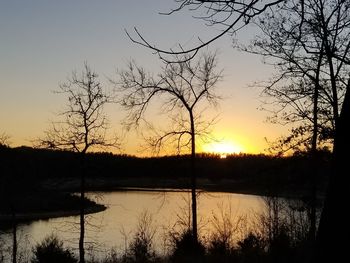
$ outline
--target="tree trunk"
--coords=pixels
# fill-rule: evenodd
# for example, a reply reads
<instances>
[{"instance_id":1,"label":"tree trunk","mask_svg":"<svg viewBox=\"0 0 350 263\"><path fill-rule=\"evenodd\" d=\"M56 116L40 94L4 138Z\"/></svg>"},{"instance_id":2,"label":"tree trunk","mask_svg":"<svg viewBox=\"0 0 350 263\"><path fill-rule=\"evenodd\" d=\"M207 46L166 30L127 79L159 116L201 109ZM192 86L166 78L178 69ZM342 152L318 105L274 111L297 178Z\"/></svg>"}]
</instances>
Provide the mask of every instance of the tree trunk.
<instances>
[{"instance_id":1,"label":"tree trunk","mask_svg":"<svg viewBox=\"0 0 350 263\"><path fill-rule=\"evenodd\" d=\"M82 153L81 158L81 176L80 195L80 229L79 248L79 255L80 263L85 263L84 239L85 235L85 202L84 204L85 198L85 155L86 154Z\"/></svg>"},{"instance_id":2,"label":"tree trunk","mask_svg":"<svg viewBox=\"0 0 350 263\"><path fill-rule=\"evenodd\" d=\"M190 113L191 127L191 189L192 209L192 232L195 244L199 243L198 242L198 238L197 217L197 207L196 190L197 186L196 185L196 169L195 164L196 158L195 153L196 155L195 148L195 131L193 114Z\"/></svg>"},{"instance_id":3,"label":"tree trunk","mask_svg":"<svg viewBox=\"0 0 350 263\"><path fill-rule=\"evenodd\" d=\"M333 161L333 166L332 173L330 177L328 189L320 221L317 237L317 244L316 258L315 262L341 262L343 259L348 257L348 238L350 234L348 225L349 221L346 212L350 202L348 178L349 163L350 135L350 102L349 85L348 85L338 123L334 140Z\"/></svg>"},{"instance_id":4,"label":"tree trunk","mask_svg":"<svg viewBox=\"0 0 350 263\"><path fill-rule=\"evenodd\" d=\"M16 213L14 207L12 207L12 225L13 223L12 230L13 243L12 250L12 263L16 263L17 261L17 224Z\"/></svg>"},{"instance_id":5,"label":"tree trunk","mask_svg":"<svg viewBox=\"0 0 350 263\"><path fill-rule=\"evenodd\" d=\"M310 195L310 206L311 204L310 219L309 240L311 244L311 251L310 255L313 255L315 247L314 248L315 243L316 233L316 216L317 186L318 164L317 144L318 140L318 113L319 91L321 90L320 81L320 70L323 58L323 52L320 53L318 60L316 73L315 80L315 87L313 101L313 126L311 148L311 175L309 183L311 187ZM324 43L323 41L320 50L323 51L324 47Z\"/></svg>"}]
</instances>

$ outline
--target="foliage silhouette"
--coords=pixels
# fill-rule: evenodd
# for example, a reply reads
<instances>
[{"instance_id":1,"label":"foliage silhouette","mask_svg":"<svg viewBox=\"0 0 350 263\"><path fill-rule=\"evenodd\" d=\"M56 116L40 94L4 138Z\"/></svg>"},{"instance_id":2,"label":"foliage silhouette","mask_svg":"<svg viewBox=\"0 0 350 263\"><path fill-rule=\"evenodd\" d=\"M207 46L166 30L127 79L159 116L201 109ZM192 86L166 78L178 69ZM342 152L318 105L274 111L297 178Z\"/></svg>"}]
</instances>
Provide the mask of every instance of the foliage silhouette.
<instances>
[{"instance_id":1,"label":"foliage silhouette","mask_svg":"<svg viewBox=\"0 0 350 263\"><path fill-rule=\"evenodd\" d=\"M200 241L196 241L193 237L193 232L189 229L183 231L183 232L171 235L172 239L172 251L170 257L170 261L173 262L202 262L204 261L205 253L205 247Z\"/></svg>"},{"instance_id":2,"label":"foliage silhouette","mask_svg":"<svg viewBox=\"0 0 350 263\"><path fill-rule=\"evenodd\" d=\"M33 250L33 256L30 263L77 263L78 261L74 256L71 250L63 247L63 241L59 240L57 236L52 235L45 238L41 243L37 244Z\"/></svg>"}]
</instances>

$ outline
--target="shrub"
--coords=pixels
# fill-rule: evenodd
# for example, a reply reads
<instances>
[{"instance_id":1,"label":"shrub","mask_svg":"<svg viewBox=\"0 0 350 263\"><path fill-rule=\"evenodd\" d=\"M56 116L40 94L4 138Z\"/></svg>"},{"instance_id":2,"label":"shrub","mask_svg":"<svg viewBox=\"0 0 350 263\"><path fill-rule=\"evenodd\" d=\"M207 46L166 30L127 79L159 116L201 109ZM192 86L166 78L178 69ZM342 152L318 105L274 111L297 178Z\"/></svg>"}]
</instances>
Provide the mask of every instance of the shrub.
<instances>
[{"instance_id":1,"label":"shrub","mask_svg":"<svg viewBox=\"0 0 350 263\"><path fill-rule=\"evenodd\" d=\"M205 247L200 241L196 242L190 229L188 229L183 232L179 234L171 234L173 247L173 252L170 258L172 262L201 262L204 260L205 252Z\"/></svg>"},{"instance_id":2,"label":"shrub","mask_svg":"<svg viewBox=\"0 0 350 263\"><path fill-rule=\"evenodd\" d=\"M78 262L77 260L69 249L63 247L63 242L54 235L46 237L40 244L37 244L33 250L33 256L30 263L74 263Z\"/></svg>"},{"instance_id":3,"label":"shrub","mask_svg":"<svg viewBox=\"0 0 350 263\"><path fill-rule=\"evenodd\" d=\"M145 211L139 216L139 220L138 224L137 229L126 253L123 259L123 262L132 263L141 263L156 262L156 254L153 245L153 240L156 230L153 226L153 220L151 215Z\"/></svg>"},{"instance_id":4,"label":"shrub","mask_svg":"<svg viewBox=\"0 0 350 263\"><path fill-rule=\"evenodd\" d=\"M243 240L238 242L239 250L240 257L242 262L251 263L253 263L264 262L265 248L265 242L263 238L253 233L249 233Z\"/></svg>"},{"instance_id":5,"label":"shrub","mask_svg":"<svg viewBox=\"0 0 350 263\"><path fill-rule=\"evenodd\" d=\"M234 249L226 242L221 239L217 238L213 236L209 241L207 249L207 262L211 262L215 263L220 262L237 262L234 252Z\"/></svg>"}]
</instances>

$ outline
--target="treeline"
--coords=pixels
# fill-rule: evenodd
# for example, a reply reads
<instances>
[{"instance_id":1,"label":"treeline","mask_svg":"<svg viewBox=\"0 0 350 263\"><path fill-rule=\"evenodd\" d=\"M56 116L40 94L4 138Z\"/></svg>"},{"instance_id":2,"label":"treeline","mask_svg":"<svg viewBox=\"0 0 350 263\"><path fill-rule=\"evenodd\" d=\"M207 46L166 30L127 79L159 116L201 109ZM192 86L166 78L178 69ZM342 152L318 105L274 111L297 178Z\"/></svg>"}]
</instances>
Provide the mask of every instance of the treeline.
<instances>
[{"instance_id":1,"label":"treeline","mask_svg":"<svg viewBox=\"0 0 350 263\"><path fill-rule=\"evenodd\" d=\"M286 157L281 157L266 155L240 154L228 155L225 159L221 159L219 155L206 154L197 155L196 170L200 188L229 191L245 191L267 194L290 192L305 192L311 183L312 178L309 164L310 160L307 154L302 154ZM172 187L187 188L189 177L190 159L187 155L141 158L127 155L120 155L104 152L87 154L85 171L89 190L107 190L119 187ZM1 183L7 185L11 182L15 182L17 186L21 183L28 190L44 185L50 186L51 182L59 182L60 189L70 189L74 191L80 177L81 165L78 153L26 147L13 148L2 146L0 150L1 170ZM318 167L317 183L320 190L324 189L329 170L330 154L326 152L321 152Z\"/></svg>"}]
</instances>

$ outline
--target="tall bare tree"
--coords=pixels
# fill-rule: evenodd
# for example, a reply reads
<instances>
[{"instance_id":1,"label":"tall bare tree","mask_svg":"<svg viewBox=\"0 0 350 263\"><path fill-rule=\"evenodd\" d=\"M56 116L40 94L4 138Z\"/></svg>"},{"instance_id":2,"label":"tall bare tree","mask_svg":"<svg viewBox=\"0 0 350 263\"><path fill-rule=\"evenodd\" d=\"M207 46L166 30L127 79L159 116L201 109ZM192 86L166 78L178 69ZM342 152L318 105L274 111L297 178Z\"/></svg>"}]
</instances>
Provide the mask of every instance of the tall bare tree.
<instances>
[{"instance_id":1,"label":"tall bare tree","mask_svg":"<svg viewBox=\"0 0 350 263\"><path fill-rule=\"evenodd\" d=\"M226 35L234 35L241 29L250 23L253 18L262 14L267 10L285 1L286 0L219 0L215 1L211 0L174 0L176 3L176 7L169 11L161 13L164 15L170 15L177 12L186 11L195 12L195 18L203 20L207 26L219 26L221 31L208 39L204 39L200 36L198 36L198 43L189 48L185 48L179 43L178 48L174 49L161 48L147 40L135 26L133 34L126 30L127 35L133 42L148 48L154 51L165 61L173 61L173 55L180 56L184 55L181 60L188 60L194 58L200 50L212 44L217 40Z\"/></svg>"},{"instance_id":2,"label":"tall bare tree","mask_svg":"<svg viewBox=\"0 0 350 263\"><path fill-rule=\"evenodd\" d=\"M346 40L348 33L344 29L350 20L346 16L340 17L336 9L343 8L342 12L348 12L342 3L336 6L328 5L321 6L319 1L303 1L303 8L296 2L287 2L274 11L266 12L264 16L260 17L257 22L263 34L255 39L251 47L245 50L264 56L276 69L276 74L266 85L263 92L269 99L269 103L274 102L273 120L286 123L299 123L300 126L292 131L292 135L282 142L287 145L286 141L297 143L308 141L308 146L315 145L317 137L327 143L332 143L336 127L336 123L346 88L349 68L347 65L334 58L329 62L329 51L333 49L342 56L347 54L346 46L349 44ZM317 145L322 145L318 139ZM332 32L331 37L328 32ZM337 84L334 87L333 82Z\"/></svg>"},{"instance_id":3,"label":"tall bare tree","mask_svg":"<svg viewBox=\"0 0 350 263\"><path fill-rule=\"evenodd\" d=\"M138 125L141 121L145 119L145 112L152 103L161 103L163 113L170 117L170 123L165 131L158 132L147 141L156 149L159 150L163 147L169 147L169 144L174 144L179 153L184 147L190 148L191 158L191 189L192 211L192 231L195 242L198 243L197 217L196 184L195 158L196 156L196 138L205 135L212 122L202 121L200 109L204 106L215 105L219 97L214 93L217 84L222 77L221 72L216 72L217 61L216 54L204 54L195 61L186 60L185 62L171 63L166 63L159 74L155 77L148 73L142 68L131 62L127 70L120 72L121 83L118 90L124 95L121 103L128 112L126 123L130 125Z\"/></svg>"},{"instance_id":4,"label":"tall bare tree","mask_svg":"<svg viewBox=\"0 0 350 263\"><path fill-rule=\"evenodd\" d=\"M335 217L339 203L346 202L347 198L342 193L346 192L340 188L345 183L340 166L345 170L345 162L341 161L346 153L344 150L338 150L347 144L344 140L341 147L338 142L339 134L343 133L340 121L341 109L346 109L346 94L348 93L350 68L348 63L350 43L349 39L350 35L350 6L348 1L333 1L305 0L302 5L296 2L286 2L273 12L267 12L265 18L260 19L259 24L265 34L265 38L255 41L255 51L275 60L274 64L280 71L279 76L265 91L277 101L282 102L279 111L279 119L302 122L304 123L281 143L293 141L299 143L302 136L310 142L314 165L313 182L317 170L316 147L321 144L319 139L326 139L333 144L334 162L334 171L330 179L330 187L323 211L319 232L319 243L324 245L328 240L338 239L342 229L335 230L334 226L341 222ZM332 245L317 250L324 255L331 256L337 248ZM312 233L315 233L315 209L313 209L312 224ZM287 105L297 105L290 113L286 113ZM332 189L339 182L338 190ZM327 227L325 228L325 218L327 218ZM333 201L330 207L329 197ZM298 89L290 88L298 85ZM292 118L292 113L297 118ZM332 251L329 255L326 251ZM329 213L328 209L333 212Z\"/></svg>"},{"instance_id":5,"label":"tall bare tree","mask_svg":"<svg viewBox=\"0 0 350 263\"><path fill-rule=\"evenodd\" d=\"M107 118L103 110L105 105L112 101L112 97L104 91L98 79L98 75L90 69L86 62L83 71L79 76L75 71L65 84L61 84L57 93L64 94L67 98L67 104L65 109L59 114L60 120L52 123L51 128L45 132L46 136L40 140L40 145L44 147L74 151L80 154L81 163L80 200L81 198L80 213L80 227L79 250L80 262L85 263L85 257L84 245L85 231L85 191L86 155L87 151L93 148L100 147L114 147L118 146L118 140L115 138L107 138L107 131L109 127Z\"/></svg>"},{"instance_id":6,"label":"tall bare tree","mask_svg":"<svg viewBox=\"0 0 350 263\"><path fill-rule=\"evenodd\" d=\"M283 149L294 149L301 145L309 149L312 156L313 170L310 177L312 187L312 214L311 235L313 237L316 229L315 206L317 163L317 149L325 145L332 145L336 131L341 107L348 82L350 69L346 63L342 63L337 57L348 57L349 33L349 6L345 1L331 1L305 0L302 7L298 2L286 2L277 9L267 12L256 21L263 34L255 39L250 47L246 50L263 56L275 66L277 75L266 85L263 92L275 107L273 120L294 124L291 134L277 142Z\"/></svg>"}]
</instances>

